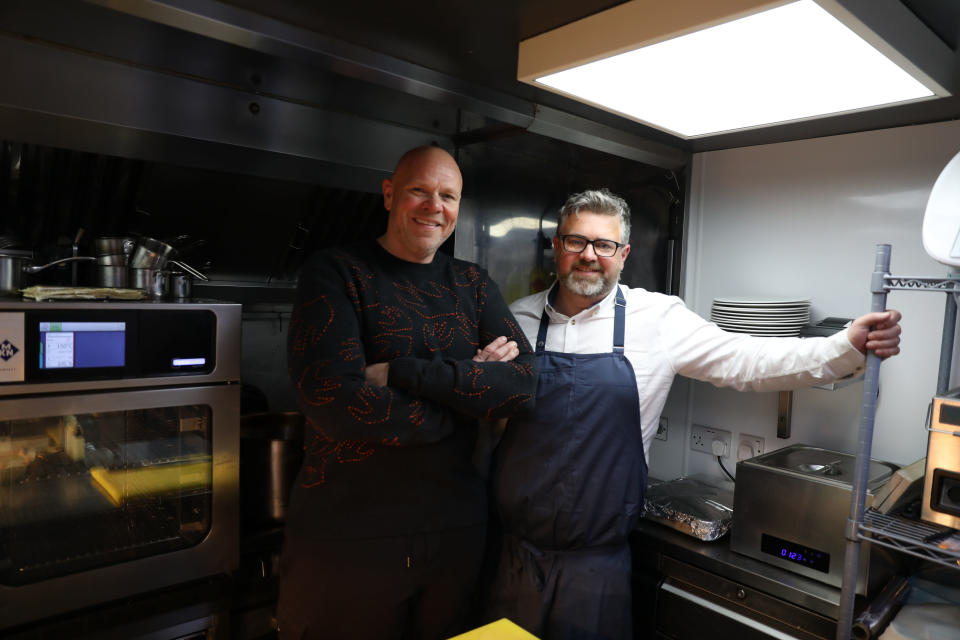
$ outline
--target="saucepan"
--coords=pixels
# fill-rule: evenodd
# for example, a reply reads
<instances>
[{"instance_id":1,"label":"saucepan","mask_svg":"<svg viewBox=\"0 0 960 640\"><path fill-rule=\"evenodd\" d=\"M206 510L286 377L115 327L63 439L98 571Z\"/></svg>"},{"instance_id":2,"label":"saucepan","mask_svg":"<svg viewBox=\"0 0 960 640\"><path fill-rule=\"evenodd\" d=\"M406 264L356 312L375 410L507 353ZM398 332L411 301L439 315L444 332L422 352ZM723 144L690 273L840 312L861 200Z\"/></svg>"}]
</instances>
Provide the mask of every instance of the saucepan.
<instances>
[{"instance_id":1,"label":"saucepan","mask_svg":"<svg viewBox=\"0 0 960 640\"><path fill-rule=\"evenodd\" d=\"M115 264L103 263L99 261L102 256L98 256L98 264L96 265L94 273L94 279L96 287L113 288L127 288L129 283L129 273L126 264Z\"/></svg>"},{"instance_id":2,"label":"saucepan","mask_svg":"<svg viewBox=\"0 0 960 640\"><path fill-rule=\"evenodd\" d=\"M127 236L102 236L96 238L94 242L95 250L97 255L125 255L130 256L136 243L135 239Z\"/></svg>"},{"instance_id":3,"label":"saucepan","mask_svg":"<svg viewBox=\"0 0 960 640\"><path fill-rule=\"evenodd\" d=\"M133 268L129 270L129 286L133 288L145 291L152 298L157 299L166 298L169 291L168 286L167 272L160 269Z\"/></svg>"},{"instance_id":4,"label":"saucepan","mask_svg":"<svg viewBox=\"0 0 960 640\"><path fill-rule=\"evenodd\" d=\"M136 240L130 237L118 236L107 236L96 238L94 244L97 261L98 266L113 267L127 267L130 256L136 244ZM110 269L101 270L107 273L116 270ZM98 281L104 278L98 277Z\"/></svg>"},{"instance_id":5,"label":"saucepan","mask_svg":"<svg viewBox=\"0 0 960 640\"><path fill-rule=\"evenodd\" d=\"M171 297L182 299L192 297L192 279L209 280L204 274L187 264L180 261L172 261L168 263L179 270L171 270L156 268L129 268L129 285L133 288L146 291L149 296L156 299ZM98 267L102 270L106 267Z\"/></svg>"},{"instance_id":6,"label":"saucepan","mask_svg":"<svg viewBox=\"0 0 960 640\"><path fill-rule=\"evenodd\" d=\"M162 270L166 265L169 260L176 256L177 251L174 246L156 239L147 237L141 237L138 241L130 257L129 266L135 269L149 269Z\"/></svg>"},{"instance_id":7,"label":"saucepan","mask_svg":"<svg viewBox=\"0 0 960 640\"><path fill-rule=\"evenodd\" d=\"M23 274L32 274L40 272L52 266L70 262L91 261L96 261L96 257L86 256L77 256L59 259L43 265L33 265L33 252L28 250L1 249L0 254L0 295L7 296L19 296L22 285Z\"/></svg>"}]
</instances>

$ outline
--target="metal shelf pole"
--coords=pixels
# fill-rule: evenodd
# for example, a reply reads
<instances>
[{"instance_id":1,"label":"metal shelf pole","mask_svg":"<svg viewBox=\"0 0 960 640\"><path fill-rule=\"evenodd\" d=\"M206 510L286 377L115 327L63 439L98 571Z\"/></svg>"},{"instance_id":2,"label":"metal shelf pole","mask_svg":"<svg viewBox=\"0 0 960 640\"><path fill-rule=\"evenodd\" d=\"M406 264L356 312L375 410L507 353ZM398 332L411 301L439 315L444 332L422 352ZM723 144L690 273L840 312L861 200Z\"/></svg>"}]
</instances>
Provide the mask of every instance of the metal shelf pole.
<instances>
[{"instance_id":1,"label":"metal shelf pole","mask_svg":"<svg viewBox=\"0 0 960 640\"><path fill-rule=\"evenodd\" d=\"M871 450L879 384L879 370L881 359L872 351L867 351L866 365L856 461L850 512L846 528L846 544L842 586L837 627L837 640L849 640L851 634L861 542L859 531L863 519L871 456ZM871 280L871 312L885 311L887 292L883 278L889 271L891 247L887 244L881 244L876 247L875 264Z\"/></svg>"},{"instance_id":2,"label":"metal shelf pole","mask_svg":"<svg viewBox=\"0 0 960 640\"><path fill-rule=\"evenodd\" d=\"M952 365L952 359L957 317L957 306L953 293L947 293L944 317L944 327L941 348L937 388L937 395L943 395L949 388Z\"/></svg>"}]
</instances>

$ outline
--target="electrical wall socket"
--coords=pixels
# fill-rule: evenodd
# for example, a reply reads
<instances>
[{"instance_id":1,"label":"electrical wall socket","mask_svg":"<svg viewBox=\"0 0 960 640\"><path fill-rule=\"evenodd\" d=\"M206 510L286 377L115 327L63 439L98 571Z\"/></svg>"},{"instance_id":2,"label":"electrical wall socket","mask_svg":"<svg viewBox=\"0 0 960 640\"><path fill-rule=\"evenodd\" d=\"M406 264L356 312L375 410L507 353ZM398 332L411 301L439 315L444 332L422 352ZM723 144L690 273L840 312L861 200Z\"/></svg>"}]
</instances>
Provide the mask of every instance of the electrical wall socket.
<instances>
[{"instance_id":1,"label":"electrical wall socket","mask_svg":"<svg viewBox=\"0 0 960 640\"><path fill-rule=\"evenodd\" d=\"M764 453L765 447L765 442L763 437L746 434L739 434L737 456L738 461L754 457Z\"/></svg>"},{"instance_id":2,"label":"electrical wall socket","mask_svg":"<svg viewBox=\"0 0 960 640\"><path fill-rule=\"evenodd\" d=\"M704 452L714 456L729 457L731 448L732 438L732 433L728 431L700 425L693 424L691 430L691 442L690 446L692 450L697 451ZM717 450L713 449L716 445Z\"/></svg>"}]
</instances>

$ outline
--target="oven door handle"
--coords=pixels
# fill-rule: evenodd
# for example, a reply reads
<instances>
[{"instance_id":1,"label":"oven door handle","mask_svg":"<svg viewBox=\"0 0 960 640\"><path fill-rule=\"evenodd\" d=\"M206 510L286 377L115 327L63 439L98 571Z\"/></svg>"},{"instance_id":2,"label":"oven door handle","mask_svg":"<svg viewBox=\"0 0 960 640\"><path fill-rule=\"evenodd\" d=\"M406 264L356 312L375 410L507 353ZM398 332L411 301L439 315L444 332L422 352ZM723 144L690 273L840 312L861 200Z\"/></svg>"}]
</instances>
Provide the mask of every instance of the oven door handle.
<instances>
[{"instance_id":1,"label":"oven door handle","mask_svg":"<svg viewBox=\"0 0 960 640\"><path fill-rule=\"evenodd\" d=\"M661 586L662 590L669 592L694 604L710 610L731 620L755 630L764 635L777 640L801 640L796 637L757 621L735 611L731 610L691 593L676 586L668 581L664 581Z\"/></svg>"}]
</instances>

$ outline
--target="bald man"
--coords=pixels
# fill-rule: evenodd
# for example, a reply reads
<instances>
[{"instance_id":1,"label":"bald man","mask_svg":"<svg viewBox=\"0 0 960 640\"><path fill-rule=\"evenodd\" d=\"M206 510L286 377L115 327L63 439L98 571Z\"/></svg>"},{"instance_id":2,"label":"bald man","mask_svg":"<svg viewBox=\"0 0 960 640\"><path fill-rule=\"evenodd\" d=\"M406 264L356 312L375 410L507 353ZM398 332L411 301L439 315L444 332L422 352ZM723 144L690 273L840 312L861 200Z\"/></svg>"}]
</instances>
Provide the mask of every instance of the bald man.
<instances>
[{"instance_id":1,"label":"bald man","mask_svg":"<svg viewBox=\"0 0 960 640\"><path fill-rule=\"evenodd\" d=\"M446 638L459 632L473 594L483 552L487 514L485 482L471 462L479 419L494 420L518 414L532 405L537 377L533 352L494 282L482 268L437 251L455 229L463 182L456 161L443 149L423 146L405 153L381 189L389 215L387 232L378 239L316 253L301 270L288 347L289 370L299 404L307 420L304 463L293 489L285 531L278 616L281 638Z\"/></svg>"}]
</instances>

